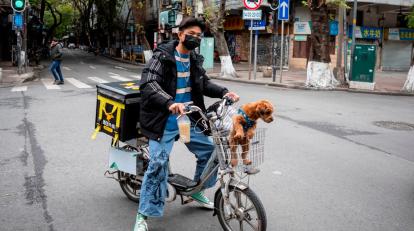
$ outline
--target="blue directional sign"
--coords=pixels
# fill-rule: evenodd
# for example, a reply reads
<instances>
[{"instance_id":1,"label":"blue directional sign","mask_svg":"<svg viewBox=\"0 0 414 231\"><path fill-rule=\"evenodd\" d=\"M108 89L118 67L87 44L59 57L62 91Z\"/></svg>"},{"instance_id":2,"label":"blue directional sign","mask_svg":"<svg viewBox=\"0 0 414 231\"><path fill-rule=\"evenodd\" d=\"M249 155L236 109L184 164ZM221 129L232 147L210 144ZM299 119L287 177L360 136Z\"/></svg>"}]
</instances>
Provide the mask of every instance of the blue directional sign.
<instances>
[{"instance_id":1,"label":"blue directional sign","mask_svg":"<svg viewBox=\"0 0 414 231\"><path fill-rule=\"evenodd\" d=\"M278 16L278 20L282 20L286 21L289 20L289 0L279 0L279 5Z\"/></svg>"}]
</instances>

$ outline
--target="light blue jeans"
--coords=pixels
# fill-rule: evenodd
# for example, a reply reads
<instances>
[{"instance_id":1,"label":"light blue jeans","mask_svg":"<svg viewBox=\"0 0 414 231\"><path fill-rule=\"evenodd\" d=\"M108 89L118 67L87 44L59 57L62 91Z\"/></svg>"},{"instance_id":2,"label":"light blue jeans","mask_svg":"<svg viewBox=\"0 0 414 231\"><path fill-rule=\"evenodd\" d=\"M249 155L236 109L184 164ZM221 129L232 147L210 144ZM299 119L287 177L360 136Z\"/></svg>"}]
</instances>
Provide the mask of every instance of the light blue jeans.
<instances>
[{"instance_id":1,"label":"light blue jeans","mask_svg":"<svg viewBox=\"0 0 414 231\"><path fill-rule=\"evenodd\" d=\"M60 66L61 62L60 60L55 60L53 61L52 62L52 63L50 67L50 71L51 71L56 81L64 81Z\"/></svg>"},{"instance_id":2,"label":"light blue jeans","mask_svg":"<svg viewBox=\"0 0 414 231\"><path fill-rule=\"evenodd\" d=\"M179 134L179 130L168 131L170 130L165 130L162 138L159 142L154 140L149 141L150 162L147 170L145 173L141 191L138 212L146 216L153 217L162 217L164 210L165 199L167 191L168 169L169 156L175 141L175 137ZM191 128L191 142L186 144L187 148L197 157L197 163L195 172L194 181L198 181L211 156L214 151L214 145L212 139L204 134L198 128L194 129L193 125ZM204 188L210 188L215 185L217 177L217 172L215 172L204 185ZM186 165L189 163L182 163Z\"/></svg>"}]
</instances>

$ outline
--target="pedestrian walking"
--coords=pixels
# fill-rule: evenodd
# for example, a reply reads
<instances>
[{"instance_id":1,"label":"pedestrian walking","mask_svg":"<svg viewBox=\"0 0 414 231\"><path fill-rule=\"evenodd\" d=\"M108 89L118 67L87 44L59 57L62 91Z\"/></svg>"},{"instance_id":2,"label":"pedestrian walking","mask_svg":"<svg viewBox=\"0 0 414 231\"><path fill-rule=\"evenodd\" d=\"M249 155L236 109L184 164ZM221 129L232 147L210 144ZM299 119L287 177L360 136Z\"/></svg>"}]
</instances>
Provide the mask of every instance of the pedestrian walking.
<instances>
[{"instance_id":1,"label":"pedestrian walking","mask_svg":"<svg viewBox=\"0 0 414 231\"><path fill-rule=\"evenodd\" d=\"M60 66L62 59L63 54L62 51L62 44L61 44L56 40L58 39L53 38L50 48L50 54L52 59L52 63L50 67L50 71L51 71L55 79L54 84L61 85L59 84L64 84L64 81Z\"/></svg>"}]
</instances>

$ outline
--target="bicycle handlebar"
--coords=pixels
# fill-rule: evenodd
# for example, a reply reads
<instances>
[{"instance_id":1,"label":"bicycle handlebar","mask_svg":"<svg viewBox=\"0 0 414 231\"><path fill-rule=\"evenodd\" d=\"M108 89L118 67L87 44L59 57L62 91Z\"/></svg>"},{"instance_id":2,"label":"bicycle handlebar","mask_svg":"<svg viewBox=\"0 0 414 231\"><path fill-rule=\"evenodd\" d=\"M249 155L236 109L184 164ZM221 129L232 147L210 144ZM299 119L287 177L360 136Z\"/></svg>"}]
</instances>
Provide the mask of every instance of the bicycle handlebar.
<instances>
[{"instance_id":1,"label":"bicycle handlebar","mask_svg":"<svg viewBox=\"0 0 414 231\"><path fill-rule=\"evenodd\" d=\"M218 118L220 118L224 115L226 110L228 106L232 105L235 102L229 97L226 96L216 103L219 103L219 105L216 111ZM185 103L185 110L184 114L189 114L194 112L198 112L204 120L209 120L205 113L203 113L202 109L197 106L193 105L193 102L187 102L189 103Z\"/></svg>"}]
</instances>

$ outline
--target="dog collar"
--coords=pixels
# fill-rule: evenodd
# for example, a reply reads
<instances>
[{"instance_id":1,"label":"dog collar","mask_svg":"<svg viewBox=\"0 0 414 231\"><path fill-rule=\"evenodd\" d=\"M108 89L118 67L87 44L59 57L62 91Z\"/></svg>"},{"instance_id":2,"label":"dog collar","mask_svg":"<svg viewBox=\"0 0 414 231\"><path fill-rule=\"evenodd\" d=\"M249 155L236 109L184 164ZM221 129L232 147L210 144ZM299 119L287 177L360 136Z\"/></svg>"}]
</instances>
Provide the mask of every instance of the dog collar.
<instances>
[{"instance_id":1,"label":"dog collar","mask_svg":"<svg viewBox=\"0 0 414 231\"><path fill-rule=\"evenodd\" d=\"M244 124L243 127L244 131L246 131L250 128L254 126L256 123L255 121L250 119L244 111L240 108L238 111L238 114L242 115L246 122L245 126Z\"/></svg>"}]
</instances>

